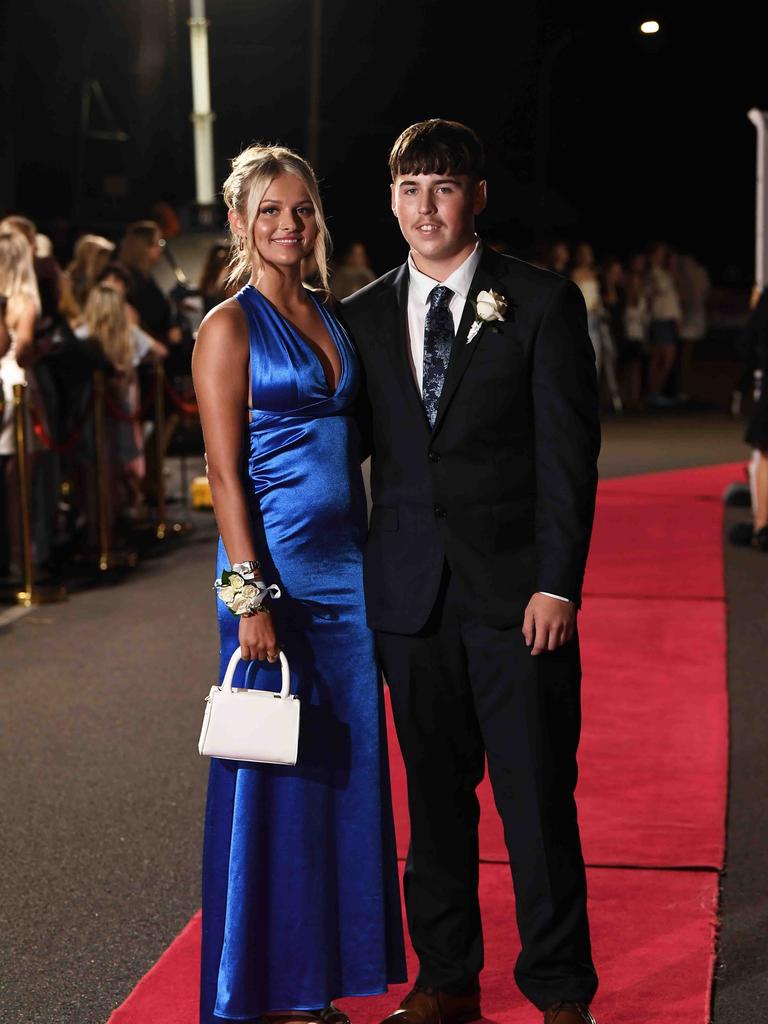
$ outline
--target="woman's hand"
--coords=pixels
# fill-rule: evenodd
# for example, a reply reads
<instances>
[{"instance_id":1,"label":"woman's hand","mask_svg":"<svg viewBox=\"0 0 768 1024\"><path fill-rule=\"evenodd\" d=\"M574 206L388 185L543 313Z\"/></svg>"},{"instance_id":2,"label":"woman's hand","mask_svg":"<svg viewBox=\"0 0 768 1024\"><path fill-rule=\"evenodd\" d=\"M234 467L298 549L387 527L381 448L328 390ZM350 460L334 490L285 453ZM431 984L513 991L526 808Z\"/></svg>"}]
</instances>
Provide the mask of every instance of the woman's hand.
<instances>
[{"instance_id":1,"label":"woman's hand","mask_svg":"<svg viewBox=\"0 0 768 1024\"><path fill-rule=\"evenodd\" d=\"M271 664L278 660L280 650L275 633L271 614L267 612L258 612L252 615L240 617L239 632L239 640L242 660L268 660Z\"/></svg>"}]
</instances>

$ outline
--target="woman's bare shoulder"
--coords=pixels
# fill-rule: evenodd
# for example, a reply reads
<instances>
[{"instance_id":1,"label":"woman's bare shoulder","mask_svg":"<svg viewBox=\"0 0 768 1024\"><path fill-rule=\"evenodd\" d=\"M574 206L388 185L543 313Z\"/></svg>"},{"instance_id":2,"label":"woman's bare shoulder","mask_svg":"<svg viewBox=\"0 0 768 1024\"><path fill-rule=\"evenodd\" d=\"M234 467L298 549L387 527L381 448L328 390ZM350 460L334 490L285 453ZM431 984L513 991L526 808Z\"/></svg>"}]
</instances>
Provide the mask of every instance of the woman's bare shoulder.
<instances>
[{"instance_id":1,"label":"woman's bare shoulder","mask_svg":"<svg viewBox=\"0 0 768 1024\"><path fill-rule=\"evenodd\" d=\"M228 345L239 347L248 344L248 327L246 317L240 304L235 297L224 300L209 311L201 322L196 341L196 347L202 343L204 347Z\"/></svg>"}]
</instances>

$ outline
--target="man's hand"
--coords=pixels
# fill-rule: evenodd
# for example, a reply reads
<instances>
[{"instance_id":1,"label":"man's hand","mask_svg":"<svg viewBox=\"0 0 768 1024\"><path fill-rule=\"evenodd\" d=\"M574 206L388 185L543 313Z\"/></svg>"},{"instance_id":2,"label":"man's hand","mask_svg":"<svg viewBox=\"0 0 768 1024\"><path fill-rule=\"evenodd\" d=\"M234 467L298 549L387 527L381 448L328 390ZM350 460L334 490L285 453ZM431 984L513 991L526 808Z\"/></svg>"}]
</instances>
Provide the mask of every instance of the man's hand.
<instances>
[{"instance_id":1,"label":"man's hand","mask_svg":"<svg viewBox=\"0 0 768 1024\"><path fill-rule=\"evenodd\" d=\"M522 630L527 646L532 647L531 654L537 655L545 651L552 651L566 643L573 636L576 622L576 606L571 602L567 602L536 592L530 600L526 608Z\"/></svg>"}]
</instances>

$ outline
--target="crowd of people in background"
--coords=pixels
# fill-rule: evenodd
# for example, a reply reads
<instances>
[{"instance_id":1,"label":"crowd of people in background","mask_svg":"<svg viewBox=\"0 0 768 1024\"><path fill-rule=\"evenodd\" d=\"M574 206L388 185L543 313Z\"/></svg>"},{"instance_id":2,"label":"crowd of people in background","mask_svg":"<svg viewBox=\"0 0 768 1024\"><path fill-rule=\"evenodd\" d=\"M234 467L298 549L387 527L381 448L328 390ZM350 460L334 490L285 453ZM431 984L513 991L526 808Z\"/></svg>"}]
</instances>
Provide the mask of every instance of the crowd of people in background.
<instances>
[{"instance_id":1,"label":"crowd of people in background","mask_svg":"<svg viewBox=\"0 0 768 1024\"><path fill-rule=\"evenodd\" d=\"M691 368L694 346L707 334L707 312L711 283L707 269L689 252L675 250L664 241L656 241L624 260L609 254L597 263L591 245L583 241L572 247L564 240L555 240L539 248L532 261L545 268L572 278L584 294L590 337L594 347L599 380L615 412L647 406L664 407L687 401L691 390Z\"/></svg>"},{"instance_id":2,"label":"crowd of people in background","mask_svg":"<svg viewBox=\"0 0 768 1024\"><path fill-rule=\"evenodd\" d=\"M26 216L9 216L0 222L0 376L4 401L0 423L0 577L19 574L19 534L13 385L24 383L30 417L28 456L32 470L35 560L38 566L55 563L55 550L69 546L87 550L95 545L94 440L91 416L93 374L98 369L106 379L111 524L119 544L122 526L143 518L153 498L152 462L158 449L153 413L154 367L162 362L180 408L168 416L160 448L166 447L184 412L194 406L189 359L201 316L238 289L229 278L229 245L221 241L210 245L198 282L166 295L152 273L167 249L160 224L150 219L129 223L118 242L91 232L80 236L65 267L56 260L50 242ZM624 259L608 254L597 262L591 244L554 239L538 247L529 258L536 265L571 278L583 292L604 405L615 412L678 405L690 395L693 348L706 334L710 275L694 255L659 240ZM376 279L364 242L354 239L331 265L331 292L339 301ZM316 269L308 262L303 275L308 287L317 284ZM488 241L494 247L506 252L504 244Z\"/></svg>"},{"instance_id":3,"label":"crowd of people in background","mask_svg":"<svg viewBox=\"0 0 768 1024\"><path fill-rule=\"evenodd\" d=\"M3 303L0 331L0 373L3 403L0 437L0 576L18 576L20 561L19 465L14 406L14 385L24 385L35 563L42 568L54 566L57 549L74 546L82 552L95 548L97 519L94 468L93 382L95 370L103 373L107 420L106 435L110 525L119 533L120 523L138 518L146 511L146 453L153 415L143 396L151 382L141 377L142 366L163 361L181 384L188 376L193 336L184 325L172 300L158 286L151 272L164 250L160 227L152 221L135 222L126 228L119 245L100 235L84 234L75 244L71 262L64 268L52 254L50 243L25 216L10 216L0 222L0 293Z\"/></svg>"}]
</instances>

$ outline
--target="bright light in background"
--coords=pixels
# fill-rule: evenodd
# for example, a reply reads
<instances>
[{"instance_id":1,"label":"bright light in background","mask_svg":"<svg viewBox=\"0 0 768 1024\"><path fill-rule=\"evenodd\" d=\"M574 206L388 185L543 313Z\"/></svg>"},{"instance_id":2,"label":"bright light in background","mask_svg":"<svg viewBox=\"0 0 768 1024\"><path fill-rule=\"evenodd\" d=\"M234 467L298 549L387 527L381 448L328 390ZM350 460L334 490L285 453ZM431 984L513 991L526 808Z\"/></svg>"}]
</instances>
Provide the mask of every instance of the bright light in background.
<instances>
[{"instance_id":1,"label":"bright light in background","mask_svg":"<svg viewBox=\"0 0 768 1024\"><path fill-rule=\"evenodd\" d=\"M652 20L643 22L640 26L640 32L649 35L658 33L660 29L660 25L658 21Z\"/></svg>"}]
</instances>

